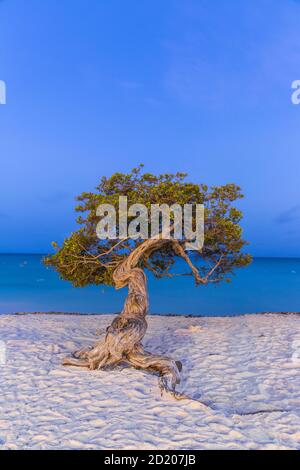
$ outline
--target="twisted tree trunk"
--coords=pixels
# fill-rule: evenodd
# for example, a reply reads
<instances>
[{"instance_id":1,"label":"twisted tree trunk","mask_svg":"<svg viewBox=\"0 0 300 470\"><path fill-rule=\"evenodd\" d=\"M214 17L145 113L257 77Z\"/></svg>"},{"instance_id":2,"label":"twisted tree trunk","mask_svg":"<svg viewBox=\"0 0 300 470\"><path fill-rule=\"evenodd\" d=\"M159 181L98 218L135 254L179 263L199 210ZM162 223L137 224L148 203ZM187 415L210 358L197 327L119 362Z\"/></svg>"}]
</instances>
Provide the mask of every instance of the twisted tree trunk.
<instances>
[{"instance_id":1,"label":"twisted tree trunk","mask_svg":"<svg viewBox=\"0 0 300 470\"><path fill-rule=\"evenodd\" d=\"M122 312L115 318L107 329L105 339L97 343L91 349L83 349L74 353L73 357L64 359L63 364L87 367L91 369L102 369L108 367L113 367L121 363L127 363L136 368L159 373L160 377L159 384L162 390L175 391L176 384L180 383L180 372L182 368L181 363L164 356L154 355L144 350L141 342L147 330L146 316L148 312L147 280L143 270L137 267L141 257L159 249L164 244L171 240L151 239L140 244L115 271L113 277L117 289L128 286L128 294Z\"/></svg>"}]
</instances>

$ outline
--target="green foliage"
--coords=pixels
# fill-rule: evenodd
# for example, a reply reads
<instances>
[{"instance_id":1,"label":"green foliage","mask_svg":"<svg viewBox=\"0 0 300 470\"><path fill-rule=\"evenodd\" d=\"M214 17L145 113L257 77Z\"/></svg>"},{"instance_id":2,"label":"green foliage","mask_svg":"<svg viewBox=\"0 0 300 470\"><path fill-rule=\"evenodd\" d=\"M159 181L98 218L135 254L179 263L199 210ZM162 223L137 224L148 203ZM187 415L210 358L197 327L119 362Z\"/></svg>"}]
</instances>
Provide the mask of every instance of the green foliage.
<instances>
[{"instance_id":1,"label":"green foliage","mask_svg":"<svg viewBox=\"0 0 300 470\"><path fill-rule=\"evenodd\" d=\"M146 205L149 210L152 204L205 204L205 239L203 251L190 256L195 261L200 274L210 282L228 281L235 268L239 268L248 265L251 260L250 255L244 254L242 250L246 243L242 238L242 230L239 224L243 214L231 204L243 197L239 187L234 184L209 187L202 184L195 184L188 181L185 173L155 175L142 172L143 164L126 174L116 173L109 178L103 177L95 192L84 192L77 199L79 203L75 210L80 214L77 220L80 227L65 240L61 247L54 243L55 253L45 258L45 263L55 268L63 279L70 281L76 286L84 286L90 284L112 284L112 275L114 270L142 240L125 240L121 242L117 240L98 240L96 233L96 227L99 221L96 211L100 204L112 204L118 212L119 196L128 196L128 205L139 203ZM157 277L172 276L172 267L178 255L174 251L171 243L158 250L142 258L139 266L151 270Z\"/></svg>"}]
</instances>

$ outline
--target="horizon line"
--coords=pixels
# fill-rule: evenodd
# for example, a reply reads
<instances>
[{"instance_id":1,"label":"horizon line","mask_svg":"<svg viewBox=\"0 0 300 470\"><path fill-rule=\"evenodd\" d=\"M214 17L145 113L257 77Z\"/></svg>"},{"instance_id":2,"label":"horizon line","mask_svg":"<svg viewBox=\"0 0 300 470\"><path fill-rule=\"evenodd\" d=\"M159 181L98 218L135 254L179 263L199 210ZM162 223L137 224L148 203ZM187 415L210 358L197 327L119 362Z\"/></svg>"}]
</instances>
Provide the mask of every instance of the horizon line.
<instances>
[{"instance_id":1,"label":"horizon line","mask_svg":"<svg viewBox=\"0 0 300 470\"><path fill-rule=\"evenodd\" d=\"M0 256L47 256L51 253L31 252L0 252ZM271 255L258 256L252 255L253 259L300 259L300 256L269 256Z\"/></svg>"}]
</instances>

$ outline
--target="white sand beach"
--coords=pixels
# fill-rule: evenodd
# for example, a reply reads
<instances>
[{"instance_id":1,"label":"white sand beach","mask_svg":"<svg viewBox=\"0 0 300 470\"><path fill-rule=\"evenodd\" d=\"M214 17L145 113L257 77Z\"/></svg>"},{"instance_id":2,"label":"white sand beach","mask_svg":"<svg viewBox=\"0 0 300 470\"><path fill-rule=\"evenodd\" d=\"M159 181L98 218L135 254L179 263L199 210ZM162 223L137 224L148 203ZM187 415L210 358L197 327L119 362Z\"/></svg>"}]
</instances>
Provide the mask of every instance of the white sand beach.
<instances>
[{"instance_id":1,"label":"white sand beach","mask_svg":"<svg viewBox=\"0 0 300 470\"><path fill-rule=\"evenodd\" d=\"M178 400L166 395L161 398L157 377L138 370L124 368L111 371L95 371L61 366L61 359L80 346L92 343L101 336L112 319L111 315L95 316L49 315L0 315L0 340L6 345L6 363L0 366L0 449L265 449L300 449L300 316L272 314L219 318L149 317L149 328L144 343L150 351L169 355L183 362L182 383L177 389L189 398Z\"/></svg>"}]
</instances>

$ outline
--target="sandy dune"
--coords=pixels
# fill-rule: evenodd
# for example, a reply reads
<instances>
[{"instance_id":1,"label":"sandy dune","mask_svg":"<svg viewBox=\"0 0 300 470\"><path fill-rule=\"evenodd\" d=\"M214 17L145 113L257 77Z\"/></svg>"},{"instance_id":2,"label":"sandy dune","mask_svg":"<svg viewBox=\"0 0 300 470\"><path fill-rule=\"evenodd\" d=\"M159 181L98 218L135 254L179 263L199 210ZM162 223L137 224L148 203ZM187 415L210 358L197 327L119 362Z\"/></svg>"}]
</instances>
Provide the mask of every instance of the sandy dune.
<instances>
[{"instance_id":1,"label":"sandy dune","mask_svg":"<svg viewBox=\"0 0 300 470\"><path fill-rule=\"evenodd\" d=\"M112 316L31 315L21 316L0 316L0 339L6 345L6 364L0 365L0 448L11 449L300 449L300 315L267 315L223 318L149 317L149 331L144 342L149 350L168 354L182 361L184 365L182 383L179 390L190 398L178 401L168 396L161 397L155 376L131 369L122 369L109 372L64 368L60 364L62 358L77 347L92 342L102 335Z\"/></svg>"}]
</instances>

